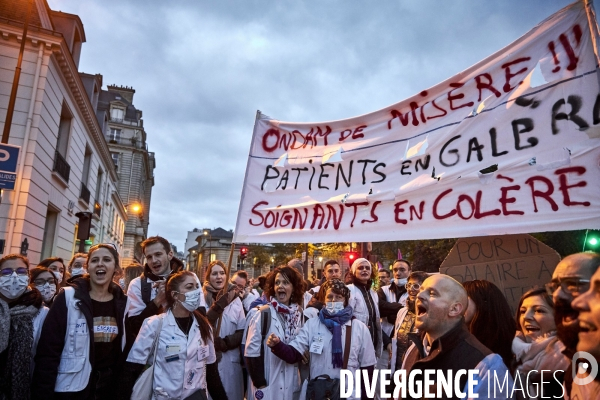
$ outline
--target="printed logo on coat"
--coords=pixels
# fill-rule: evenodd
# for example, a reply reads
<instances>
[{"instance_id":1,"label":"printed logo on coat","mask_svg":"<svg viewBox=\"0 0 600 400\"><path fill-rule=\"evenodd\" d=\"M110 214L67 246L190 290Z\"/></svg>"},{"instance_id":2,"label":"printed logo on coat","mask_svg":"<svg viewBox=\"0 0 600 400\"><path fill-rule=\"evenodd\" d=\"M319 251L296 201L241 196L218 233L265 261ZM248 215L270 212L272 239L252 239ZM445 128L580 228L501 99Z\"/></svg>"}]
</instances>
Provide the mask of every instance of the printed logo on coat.
<instances>
[{"instance_id":1,"label":"printed logo on coat","mask_svg":"<svg viewBox=\"0 0 600 400\"><path fill-rule=\"evenodd\" d=\"M255 393L255 398L259 400L263 399L264 395L264 394L261 390L257 390Z\"/></svg>"}]
</instances>

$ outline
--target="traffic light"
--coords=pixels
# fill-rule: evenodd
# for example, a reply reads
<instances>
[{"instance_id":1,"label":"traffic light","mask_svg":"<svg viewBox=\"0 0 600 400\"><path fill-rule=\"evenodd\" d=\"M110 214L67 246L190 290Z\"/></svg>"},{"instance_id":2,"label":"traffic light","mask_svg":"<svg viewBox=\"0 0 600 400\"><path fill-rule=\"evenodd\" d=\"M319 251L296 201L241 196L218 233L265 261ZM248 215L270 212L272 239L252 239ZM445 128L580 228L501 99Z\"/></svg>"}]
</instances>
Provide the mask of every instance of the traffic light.
<instances>
[{"instance_id":1,"label":"traffic light","mask_svg":"<svg viewBox=\"0 0 600 400\"><path fill-rule=\"evenodd\" d=\"M310 262L311 266L311 267L314 271L314 260Z\"/></svg>"},{"instance_id":2,"label":"traffic light","mask_svg":"<svg viewBox=\"0 0 600 400\"><path fill-rule=\"evenodd\" d=\"M246 247L241 247L240 250L240 260L245 260L248 254L248 248Z\"/></svg>"},{"instance_id":3,"label":"traffic light","mask_svg":"<svg viewBox=\"0 0 600 400\"><path fill-rule=\"evenodd\" d=\"M590 233L589 229L586 233L586 236L583 248L583 251L589 250L594 251L596 252L600 250L600 233L597 231L591 231Z\"/></svg>"},{"instance_id":4,"label":"traffic light","mask_svg":"<svg viewBox=\"0 0 600 400\"><path fill-rule=\"evenodd\" d=\"M355 252L348 252L347 254L350 266L358 257L358 254Z\"/></svg>"}]
</instances>

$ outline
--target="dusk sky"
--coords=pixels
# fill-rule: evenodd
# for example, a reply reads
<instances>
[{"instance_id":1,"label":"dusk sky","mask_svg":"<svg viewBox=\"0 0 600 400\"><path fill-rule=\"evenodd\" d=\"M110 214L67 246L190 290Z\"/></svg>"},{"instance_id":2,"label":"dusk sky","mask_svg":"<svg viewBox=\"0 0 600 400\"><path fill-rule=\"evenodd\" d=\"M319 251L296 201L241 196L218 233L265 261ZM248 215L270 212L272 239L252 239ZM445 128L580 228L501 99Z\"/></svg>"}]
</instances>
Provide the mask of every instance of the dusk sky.
<instances>
[{"instance_id":1,"label":"dusk sky","mask_svg":"<svg viewBox=\"0 0 600 400\"><path fill-rule=\"evenodd\" d=\"M284 121L313 122L343 119L377 110L402 100L456 74L507 45L570 2L542 0L486 2L476 1L258 1L254 0L218 1L48 0L51 9L79 15L84 25L86 40L82 50L80 72L103 74L104 88L110 84L132 86L136 91L133 104L142 111L150 151L155 151L157 163L151 206L149 235L161 234L182 250L187 231L196 228L234 229L256 111Z\"/></svg>"}]
</instances>

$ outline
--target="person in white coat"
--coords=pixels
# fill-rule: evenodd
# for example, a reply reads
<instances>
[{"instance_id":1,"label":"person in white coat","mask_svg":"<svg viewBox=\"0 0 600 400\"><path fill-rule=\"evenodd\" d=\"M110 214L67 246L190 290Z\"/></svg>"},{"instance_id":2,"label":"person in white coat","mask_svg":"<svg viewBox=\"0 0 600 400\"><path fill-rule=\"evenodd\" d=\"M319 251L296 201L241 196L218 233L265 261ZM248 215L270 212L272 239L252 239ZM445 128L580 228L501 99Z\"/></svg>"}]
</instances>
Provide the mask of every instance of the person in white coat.
<instances>
[{"instance_id":1,"label":"person in white coat","mask_svg":"<svg viewBox=\"0 0 600 400\"><path fill-rule=\"evenodd\" d=\"M217 353L218 368L221 379L229 400L242 400L244 396L244 385L240 349L243 334L246 323L245 312L240 298L237 294L232 301L223 309L220 330L214 339L215 349ZM225 287L225 270L221 264L215 264L207 270L206 278L203 288L205 298L208 305L212 306L214 296ZM232 293L243 293L245 288L248 277L246 271L237 271L230 279L229 285L235 288ZM213 325L215 332L218 326L218 319Z\"/></svg>"},{"instance_id":2,"label":"person in white coat","mask_svg":"<svg viewBox=\"0 0 600 400\"><path fill-rule=\"evenodd\" d=\"M353 308L353 316L362 322L368 327L378 359L381 355L383 346L382 333L378 303L378 297L376 292L372 288L377 272L372 267L371 263L366 258L357 258L351 266L348 288L350 292L349 306Z\"/></svg>"},{"instance_id":3,"label":"person in white coat","mask_svg":"<svg viewBox=\"0 0 600 400\"><path fill-rule=\"evenodd\" d=\"M11 254L0 258L0 398L13 399L30 398L30 383L34 357L43 322L48 312L47 308L43 306L43 299L39 291L29 284L29 261L23 255Z\"/></svg>"},{"instance_id":4,"label":"person in white coat","mask_svg":"<svg viewBox=\"0 0 600 400\"><path fill-rule=\"evenodd\" d=\"M289 363L296 363L301 361L305 352L310 351L310 376L314 378L325 374L334 379L340 379L340 372L343 365L347 342L346 335L351 325L350 344L346 368L354 375L355 371L359 369L367 370L371 374L376 363L375 353L369 330L361 321L352 318L352 308L348 306L350 292L340 279L333 279L325 282L321 287L320 293L324 293L324 301L326 306L319 311L318 317L308 320L294 340L287 344L283 343L275 333L270 334L267 344L275 355ZM359 399L353 391L349 399ZM366 393L362 390L362 398L367 398ZM342 389L347 392L348 387Z\"/></svg>"},{"instance_id":5,"label":"person in white coat","mask_svg":"<svg viewBox=\"0 0 600 400\"><path fill-rule=\"evenodd\" d=\"M129 399L136 379L141 373L146 363L152 361L151 355L156 335L158 335L152 388L153 392L152 399L183 399L193 395L206 399L206 388L213 398L228 399L218 373L210 323L197 310L202 292L195 275L188 271L182 271L170 276L165 285L167 309L165 313L146 318L129 354L123 373L119 395L120 399Z\"/></svg>"},{"instance_id":6,"label":"person in white coat","mask_svg":"<svg viewBox=\"0 0 600 400\"><path fill-rule=\"evenodd\" d=\"M258 311L249 321L245 346L245 359L250 379L247 398L252 399L297 400L301 389L299 369L297 364L289 364L272 354L266 347L266 339L271 333L275 333L285 343L290 343L296 336L300 330L303 320L301 306L305 289L302 277L295 269L287 266L282 266L277 268L268 275L265 285L265 292L269 302ZM263 325L266 329L263 333Z\"/></svg>"}]
</instances>

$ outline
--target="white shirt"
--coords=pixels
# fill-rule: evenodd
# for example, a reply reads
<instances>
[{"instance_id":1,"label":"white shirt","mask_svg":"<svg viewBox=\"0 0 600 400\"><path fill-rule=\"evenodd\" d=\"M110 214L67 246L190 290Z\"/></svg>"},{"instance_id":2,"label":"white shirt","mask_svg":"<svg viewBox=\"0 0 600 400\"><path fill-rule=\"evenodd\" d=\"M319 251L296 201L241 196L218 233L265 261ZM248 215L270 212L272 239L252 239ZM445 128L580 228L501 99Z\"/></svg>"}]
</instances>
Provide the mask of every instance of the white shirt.
<instances>
[{"instance_id":1,"label":"white shirt","mask_svg":"<svg viewBox=\"0 0 600 400\"><path fill-rule=\"evenodd\" d=\"M215 352L212 339L206 343L202 340L197 320L193 317L188 337L180 330L170 309L167 313L146 318L127 359L128 362L146 364L152 350L152 345L160 323L160 319L164 319L159 338L155 363L153 387L154 398L163 398L159 395L168 396L164 398L186 398L198 390L206 388L206 364L213 364L216 360Z\"/></svg>"}]
</instances>

